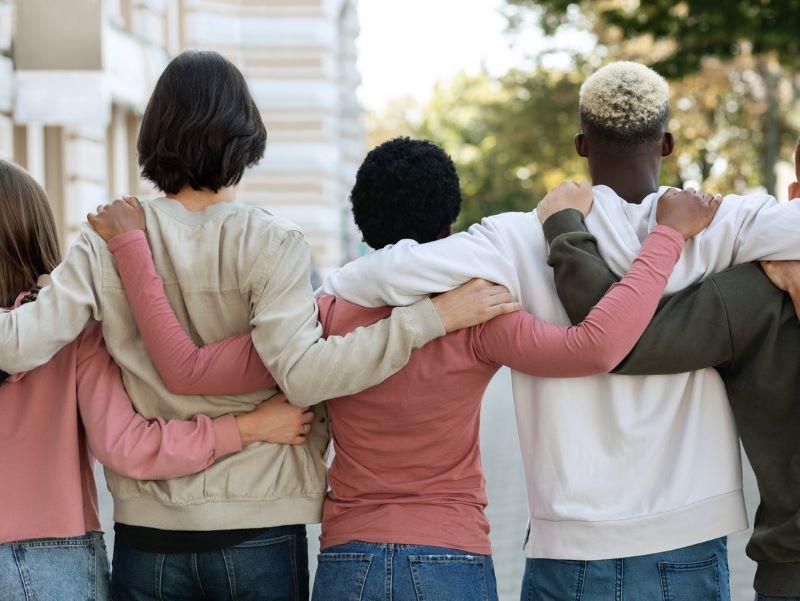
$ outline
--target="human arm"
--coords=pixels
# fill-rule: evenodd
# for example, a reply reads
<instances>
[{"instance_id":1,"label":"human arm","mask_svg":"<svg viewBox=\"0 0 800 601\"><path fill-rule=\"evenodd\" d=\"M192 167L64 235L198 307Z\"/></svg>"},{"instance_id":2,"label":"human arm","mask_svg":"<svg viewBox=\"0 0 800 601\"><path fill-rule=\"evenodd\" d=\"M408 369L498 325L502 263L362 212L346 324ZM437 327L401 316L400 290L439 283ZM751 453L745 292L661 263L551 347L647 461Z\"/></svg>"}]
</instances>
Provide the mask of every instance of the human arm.
<instances>
[{"instance_id":1,"label":"human arm","mask_svg":"<svg viewBox=\"0 0 800 601\"><path fill-rule=\"evenodd\" d=\"M242 446L236 418L228 414L213 420L198 414L193 421L178 420L146 419L135 411L123 385L119 369L108 353L99 327L92 324L79 341L77 365L77 392L80 414L91 450L100 462L119 474L136 479L166 479L184 476L201 471L223 456L241 450Z\"/></svg>"},{"instance_id":2,"label":"human arm","mask_svg":"<svg viewBox=\"0 0 800 601\"><path fill-rule=\"evenodd\" d=\"M198 394L211 390L223 394L245 390L261 389L275 385L253 348L250 336L241 336L199 349L183 331L164 295L162 283L155 270L143 231L145 226L144 217L137 200L129 196L103 208L89 219L100 235L109 241L119 260L119 267L132 308L154 362L166 380L179 385L183 392ZM440 334L441 327L448 331L481 323L496 315L519 308L505 289L485 283L474 283L431 300L426 300L413 307L397 310L393 318L342 339L334 337L313 346L311 336L305 342L313 347L310 356L320 355L322 361L317 365L296 355L300 364L292 367L281 387L297 405L307 405L347 393L326 385L333 377L351 386L359 385L346 380L351 375L364 379L388 377L387 366L395 371L407 362L409 350ZM264 254L256 262L256 297L273 304L265 318L257 306L256 317L289 339L270 348L270 353L281 355L287 346L291 351L299 318L318 328L316 307L308 282L309 256L302 234L292 227L281 230L284 236L275 249L265 246ZM325 395L312 402L298 400L291 387L295 373L304 374L303 369L312 374L311 385L318 380L317 393ZM357 352L348 359L355 364L348 372L327 378L323 374L334 357L329 349L340 346ZM372 366L357 362L374 356ZM361 371L377 369L372 377ZM313 341L318 340L322 330L316 330ZM406 357L398 364L397 352ZM298 386L308 385L298 376ZM267 334L266 339L272 343L274 336ZM346 361L341 355L336 361Z\"/></svg>"},{"instance_id":3,"label":"human arm","mask_svg":"<svg viewBox=\"0 0 800 601\"><path fill-rule=\"evenodd\" d=\"M576 377L606 373L615 367L631 350L653 315L675 264L680 257L684 244L684 237L674 229L661 225L651 232L627 275L619 282L614 284L580 324L571 328L544 322L526 313L505 315L476 329L477 352L485 359L535 376L548 377Z\"/></svg>"},{"instance_id":4,"label":"human arm","mask_svg":"<svg viewBox=\"0 0 800 601\"><path fill-rule=\"evenodd\" d=\"M217 343L200 347L186 334L165 294L162 280L155 268L150 248L143 231L136 228L109 240L109 249L113 252L134 319L150 356L169 391L178 394L202 394L206 395L246 393L275 387L276 383L264 365L253 344L249 333L232 337Z\"/></svg>"},{"instance_id":5,"label":"human arm","mask_svg":"<svg viewBox=\"0 0 800 601\"><path fill-rule=\"evenodd\" d=\"M680 373L708 367L723 366L732 361L733 349L726 307L714 281L710 279L679 292L673 296L663 300L653 319L632 351L616 369L615 373L638 375ZM544 232L550 246L549 264L553 267L556 286L560 299L573 323L580 323L611 286L617 282L617 278L601 258L594 236L589 233L579 211L569 210L556 213L544 223Z\"/></svg>"},{"instance_id":6,"label":"human arm","mask_svg":"<svg viewBox=\"0 0 800 601\"><path fill-rule=\"evenodd\" d=\"M95 276L100 277L102 270L92 241L87 233L83 233L70 249L65 259L52 273L52 283L39 292L37 302L28 303L13 311L0 314L0 369L12 374L31 370L46 363L62 348L77 338L91 319L100 320L102 316L99 293L102 283L95 281Z\"/></svg>"},{"instance_id":7,"label":"human arm","mask_svg":"<svg viewBox=\"0 0 800 601\"><path fill-rule=\"evenodd\" d=\"M299 445L304 443L314 417L312 412L299 409L288 404L282 394L276 395L258 405L253 411L235 417L230 413L214 419L198 413L192 420L165 420L159 417L146 419L135 411L124 387L118 367L108 353L98 324L88 327L79 342L77 365L77 394L80 414L92 452L103 464L120 474L131 478L152 480L176 478L202 471L222 457L239 451L245 445L256 442Z\"/></svg>"},{"instance_id":8,"label":"human arm","mask_svg":"<svg viewBox=\"0 0 800 601\"><path fill-rule=\"evenodd\" d=\"M732 265L760 260L800 260L800 245L797 234L800 229L800 202L777 202L774 197L762 195L736 196L732 195L726 197L722 207L715 220L704 233L696 239L699 254L712 264L722 268Z\"/></svg>"},{"instance_id":9,"label":"human arm","mask_svg":"<svg viewBox=\"0 0 800 601\"><path fill-rule=\"evenodd\" d=\"M503 236L497 231L495 221L487 219L480 224L473 225L467 232L459 232L438 241L420 244L412 240L402 240L396 244L373 252L349 263L326 278L321 289L322 293L333 295L356 304L369 307L390 306L408 306L429 295L451 290L473 279L482 279L502 285L511 290L515 289L516 269L510 251L503 245Z\"/></svg>"}]
</instances>

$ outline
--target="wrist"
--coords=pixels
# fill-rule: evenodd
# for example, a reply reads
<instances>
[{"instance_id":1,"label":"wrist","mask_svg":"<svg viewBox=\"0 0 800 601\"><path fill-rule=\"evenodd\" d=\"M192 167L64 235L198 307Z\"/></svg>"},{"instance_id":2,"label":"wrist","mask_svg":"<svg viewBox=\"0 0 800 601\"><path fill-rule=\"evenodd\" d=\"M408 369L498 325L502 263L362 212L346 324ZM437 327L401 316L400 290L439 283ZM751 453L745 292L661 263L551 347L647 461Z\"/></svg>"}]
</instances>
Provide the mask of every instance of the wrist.
<instances>
[{"instance_id":1,"label":"wrist","mask_svg":"<svg viewBox=\"0 0 800 601\"><path fill-rule=\"evenodd\" d=\"M250 444L258 441L251 426L251 419L249 414L243 414L235 417L237 424L242 445Z\"/></svg>"}]
</instances>

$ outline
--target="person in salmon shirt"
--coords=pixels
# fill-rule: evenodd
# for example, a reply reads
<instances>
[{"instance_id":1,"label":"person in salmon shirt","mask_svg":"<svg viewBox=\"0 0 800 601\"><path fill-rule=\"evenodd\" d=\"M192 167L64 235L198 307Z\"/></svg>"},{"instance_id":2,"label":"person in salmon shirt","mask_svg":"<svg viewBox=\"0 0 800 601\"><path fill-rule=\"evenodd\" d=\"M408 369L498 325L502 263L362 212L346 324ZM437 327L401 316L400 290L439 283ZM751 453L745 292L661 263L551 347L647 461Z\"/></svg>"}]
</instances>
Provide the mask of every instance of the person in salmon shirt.
<instances>
[{"instance_id":1,"label":"person in salmon shirt","mask_svg":"<svg viewBox=\"0 0 800 601\"><path fill-rule=\"evenodd\" d=\"M413 353L408 365L383 383L358 394L327 402L335 454L329 473L330 489L324 502L321 547L313 597L317 601L338 601L354 594L371 599L459 601L498 599L485 510L487 499L479 445L479 419L482 396L491 378L504 364L536 376L575 377L610 371L627 355L651 319L685 243L712 221L719 202L711 196L677 192L666 195L659 208L658 223L627 276L600 301L584 322L571 328L545 323L522 311L505 314L479 326L448 335ZM167 299L144 233L145 219L137 199L127 196L102 209L91 221L113 252L136 323L154 363L174 392L220 394L232 388L256 390L275 384L262 364L247 333L200 348L185 333ZM459 180L451 159L440 148L427 141L398 138L371 150L361 167L351 197L355 219L368 245L379 249L405 238L425 242L448 236L462 205ZM317 299L325 335L341 335L386 317L392 308L363 308L327 295ZM554 189L543 202L570 200L584 214L591 208L593 194L590 186L567 182ZM505 288L477 280L470 283L471 301L509 294Z\"/></svg>"},{"instance_id":2,"label":"person in salmon shirt","mask_svg":"<svg viewBox=\"0 0 800 601\"><path fill-rule=\"evenodd\" d=\"M202 471L220 458L240 451L244 445L260 441L289 444L305 443L305 426L314 418L312 413L293 407L281 396L270 398L249 414L236 416L229 413L215 419L197 414L192 421L147 419L135 412L123 384L120 371L106 349L99 323L89 323L80 337L39 368L7 378L0 389L0 480L6 485L0 496L0 599L52 599L102 601L109 599L109 567L98 515L98 500L93 472L94 456L114 472L146 481L176 478ZM0 161L0 305L12 310L24 303L34 302L40 286L61 260L54 218L44 190L24 169L6 161Z\"/></svg>"}]
</instances>

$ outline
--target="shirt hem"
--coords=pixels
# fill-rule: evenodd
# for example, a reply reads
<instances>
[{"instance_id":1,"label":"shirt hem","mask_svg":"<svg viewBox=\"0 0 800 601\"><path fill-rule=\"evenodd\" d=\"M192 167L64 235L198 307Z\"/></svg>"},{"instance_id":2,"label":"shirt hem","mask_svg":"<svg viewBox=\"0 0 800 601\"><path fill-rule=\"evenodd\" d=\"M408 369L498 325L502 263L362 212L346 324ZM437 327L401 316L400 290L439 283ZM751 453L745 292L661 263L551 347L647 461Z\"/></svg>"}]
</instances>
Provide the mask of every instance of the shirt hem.
<instances>
[{"instance_id":1,"label":"shirt hem","mask_svg":"<svg viewBox=\"0 0 800 601\"><path fill-rule=\"evenodd\" d=\"M477 555L490 556L492 552L491 544L488 542L474 546L454 541L421 537L417 535L411 536L395 535L385 534L375 536L362 534L349 537L345 536L336 536L328 537L323 534L320 538L320 549L323 551L332 547L346 544L352 542L362 542L374 544L391 544L435 547L445 549L453 549Z\"/></svg>"},{"instance_id":2,"label":"shirt hem","mask_svg":"<svg viewBox=\"0 0 800 601\"><path fill-rule=\"evenodd\" d=\"M626 519L593 522L585 521L555 521L532 519L530 537L526 545L526 553L529 558L539 558L588 561L614 559L660 553L690 546L748 529L748 523L743 494L741 489L703 500L682 508L652 515Z\"/></svg>"},{"instance_id":3,"label":"shirt hem","mask_svg":"<svg viewBox=\"0 0 800 601\"><path fill-rule=\"evenodd\" d=\"M754 583L755 590L761 595L772 597L800 597L800 562L777 563L759 561Z\"/></svg>"},{"instance_id":4,"label":"shirt hem","mask_svg":"<svg viewBox=\"0 0 800 601\"><path fill-rule=\"evenodd\" d=\"M165 505L153 498L147 497L139 497L134 499L114 500L114 521L133 526L140 526L168 530L205 531L246 529L303 524L321 523L323 498L291 498L255 500L225 500L183 505Z\"/></svg>"}]
</instances>

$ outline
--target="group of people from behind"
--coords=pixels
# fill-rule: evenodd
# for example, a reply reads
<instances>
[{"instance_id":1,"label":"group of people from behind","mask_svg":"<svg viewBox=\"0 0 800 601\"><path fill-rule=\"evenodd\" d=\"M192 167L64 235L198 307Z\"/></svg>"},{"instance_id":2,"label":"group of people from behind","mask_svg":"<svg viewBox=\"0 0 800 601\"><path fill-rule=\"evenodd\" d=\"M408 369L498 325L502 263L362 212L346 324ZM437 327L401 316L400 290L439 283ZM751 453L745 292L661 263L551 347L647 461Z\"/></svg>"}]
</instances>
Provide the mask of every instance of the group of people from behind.
<instances>
[{"instance_id":1,"label":"group of people from behind","mask_svg":"<svg viewBox=\"0 0 800 601\"><path fill-rule=\"evenodd\" d=\"M0 496L7 518L0 525L0 599L230 600L301 600L310 597L305 524L322 522L321 548L312 598L319 601L464 601L497 599L479 441L481 402L489 382L502 366L511 367L530 518L522 601L632 599L729 600L726 535L748 527L742 496L739 435L757 473L762 501L749 554L760 564L755 586L763 598L800 598L800 482L796 469L800 415L794 399L800 380L791 352L800 348L793 298L800 303L800 266L774 261L799 260L800 203L779 204L768 196L720 197L659 187L660 162L677 143L668 131L667 82L644 66L617 62L598 71L583 84L577 152L586 157L594 186L565 182L552 190L534 212L497 215L463 233L450 232L462 205L458 175L451 159L433 143L400 137L372 149L359 169L351 197L354 220L373 252L330 275L316 295L309 282L310 251L299 228L256 207L236 203L236 184L265 151L266 130L241 73L214 51L190 51L175 58L160 77L145 113L137 145L142 172L165 196L146 202L127 196L96 210L63 261L46 194L22 168L0 162L0 292L8 309L0 315L0 410L3 414L0 473L13 486ZM100 531L92 457L103 463L114 502L115 544L111 576Z\"/></svg>"}]
</instances>

